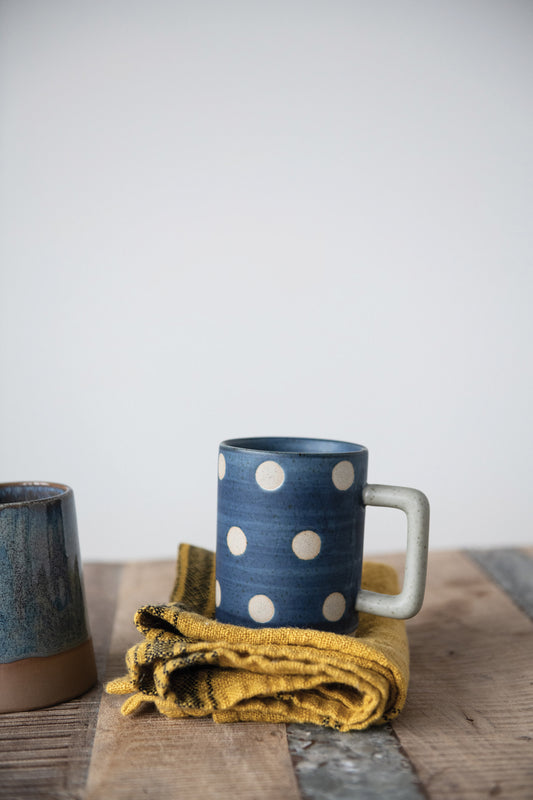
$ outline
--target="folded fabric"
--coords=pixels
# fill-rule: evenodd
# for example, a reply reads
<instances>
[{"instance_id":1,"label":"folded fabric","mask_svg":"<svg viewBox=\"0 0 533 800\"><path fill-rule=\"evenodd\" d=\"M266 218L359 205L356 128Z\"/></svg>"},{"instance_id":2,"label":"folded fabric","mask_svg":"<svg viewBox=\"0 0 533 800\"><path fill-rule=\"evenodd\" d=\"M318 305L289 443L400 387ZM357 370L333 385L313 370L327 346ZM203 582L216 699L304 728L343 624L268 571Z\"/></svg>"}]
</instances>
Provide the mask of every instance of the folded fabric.
<instances>
[{"instance_id":1,"label":"folded fabric","mask_svg":"<svg viewBox=\"0 0 533 800\"><path fill-rule=\"evenodd\" d=\"M244 628L215 621L215 555L206 550L185 544L179 550L176 580L169 604L139 608L135 616L135 623L145 640L131 647L126 654L127 675L110 682L105 688L109 694L133 694L122 705L122 714L128 715L139 709L143 703L153 703L162 714L175 718L212 716L214 721L309 722L345 731L364 728L389 721L398 715L405 704L409 673L409 652L404 622L361 613L358 629L354 634L342 635L317 630L293 628ZM393 594L398 592L397 573L388 565L366 562L363 568L363 588Z\"/></svg>"}]
</instances>

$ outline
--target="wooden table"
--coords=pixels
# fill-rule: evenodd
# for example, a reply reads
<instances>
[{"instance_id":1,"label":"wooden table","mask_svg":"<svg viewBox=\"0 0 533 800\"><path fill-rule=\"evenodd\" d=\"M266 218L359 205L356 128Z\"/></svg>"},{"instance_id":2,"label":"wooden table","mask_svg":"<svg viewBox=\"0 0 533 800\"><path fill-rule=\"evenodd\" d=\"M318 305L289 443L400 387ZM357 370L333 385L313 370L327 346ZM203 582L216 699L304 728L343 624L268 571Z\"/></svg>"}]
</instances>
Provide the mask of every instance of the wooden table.
<instances>
[{"instance_id":1,"label":"wooden table","mask_svg":"<svg viewBox=\"0 0 533 800\"><path fill-rule=\"evenodd\" d=\"M10 800L39 799L113 800L117 798L249 800L274 800L364 798L407 800L414 798L533 798L533 551L504 549L488 551L431 553L426 600L422 612L408 623L412 663L411 680L407 706L392 726L345 734L312 726L248 724L216 725L209 720L168 720L152 710L126 719L119 714L122 698L103 693L102 682L124 673L124 651L139 638L132 621L137 606L166 601L175 575L173 562L84 565L87 598L101 683L82 698L49 709L0 716L0 798ZM381 559L402 569L399 555Z\"/></svg>"}]
</instances>

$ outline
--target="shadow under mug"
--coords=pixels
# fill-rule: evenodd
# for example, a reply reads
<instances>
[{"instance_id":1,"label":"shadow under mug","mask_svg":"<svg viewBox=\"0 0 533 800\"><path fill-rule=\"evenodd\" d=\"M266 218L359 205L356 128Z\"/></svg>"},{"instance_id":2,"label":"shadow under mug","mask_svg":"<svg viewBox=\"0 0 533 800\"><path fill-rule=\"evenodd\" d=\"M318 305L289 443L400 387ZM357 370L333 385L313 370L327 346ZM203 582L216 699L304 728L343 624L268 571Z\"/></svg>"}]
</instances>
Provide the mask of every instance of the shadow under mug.
<instances>
[{"instance_id":1,"label":"shadow under mug","mask_svg":"<svg viewBox=\"0 0 533 800\"><path fill-rule=\"evenodd\" d=\"M395 618L407 618L415 615L422 606L426 579L429 521L429 504L423 493L411 488L367 484L368 450L361 445L333 440L279 437L228 439L219 449L216 572L216 617L218 621L250 627L303 627L347 633L357 629L359 611ZM368 505L398 508L406 512L408 525L406 563L402 592L397 595L386 595L361 589L365 508Z\"/></svg>"},{"instance_id":2,"label":"shadow under mug","mask_svg":"<svg viewBox=\"0 0 533 800\"><path fill-rule=\"evenodd\" d=\"M95 660L86 613L73 490L67 486L53 483L25 482L0 485L0 712L21 711L53 705L80 695L93 686L97 679Z\"/></svg>"}]
</instances>

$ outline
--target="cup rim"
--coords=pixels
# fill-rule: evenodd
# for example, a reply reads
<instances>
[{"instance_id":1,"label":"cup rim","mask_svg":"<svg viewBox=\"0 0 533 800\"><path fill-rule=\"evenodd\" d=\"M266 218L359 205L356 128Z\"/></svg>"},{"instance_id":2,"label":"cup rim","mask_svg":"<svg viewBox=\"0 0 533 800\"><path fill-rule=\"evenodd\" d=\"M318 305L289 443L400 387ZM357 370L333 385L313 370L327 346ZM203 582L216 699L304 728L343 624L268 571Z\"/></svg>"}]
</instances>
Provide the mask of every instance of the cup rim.
<instances>
[{"instance_id":1,"label":"cup rim","mask_svg":"<svg viewBox=\"0 0 533 800\"><path fill-rule=\"evenodd\" d=\"M367 448L362 445L341 440L310 437L266 436L228 439L221 442L220 447L228 450L281 455L298 455L322 457L329 456L352 456L369 452ZM311 449L314 442L318 445L315 449Z\"/></svg>"},{"instance_id":2,"label":"cup rim","mask_svg":"<svg viewBox=\"0 0 533 800\"><path fill-rule=\"evenodd\" d=\"M68 485L54 482L42 481L16 481L0 483L0 509L11 507L24 506L41 503L51 502L64 497L73 491ZM40 487L59 490L59 492L52 493L46 496L25 499L8 502L2 502L1 496L3 490L21 487Z\"/></svg>"}]
</instances>

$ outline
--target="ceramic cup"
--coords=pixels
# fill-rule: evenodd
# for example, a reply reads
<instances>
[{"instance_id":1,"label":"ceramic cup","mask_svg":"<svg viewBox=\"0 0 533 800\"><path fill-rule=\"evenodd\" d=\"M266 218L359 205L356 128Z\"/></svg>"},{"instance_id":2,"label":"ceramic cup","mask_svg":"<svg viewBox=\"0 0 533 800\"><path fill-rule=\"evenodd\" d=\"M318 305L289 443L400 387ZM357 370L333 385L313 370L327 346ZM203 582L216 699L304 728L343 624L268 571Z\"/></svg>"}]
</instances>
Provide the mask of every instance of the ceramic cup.
<instances>
[{"instance_id":1,"label":"ceramic cup","mask_svg":"<svg viewBox=\"0 0 533 800\"><path fill-rule=\"evenodd\" d=\"M0 484L0 712L21 711L48 706L78 696L90 688L97 680L93 647L86 615L73 491L67 486L50 483L27 482L23 483Z\"/></svg>"},{"instance_id":2,"label":"ceramic cup","mask_svg":"<svg viewBox=\"0 0 533 800\"><path fill-rule=\"evenodd\" d=\"M340 441L299 438L245 438L222 442L219 449L216 573L216 617L219 621L250 627L296 626L346 633L357 628L359 611L395 618L407 618L415 615L422 605L426 575L429 520L429 505L425 495L412 488L367 484L368 450L360 445ZM361 579L365 509L367 505L393 507L405 511L408 523L408 539L403 589L399 595L389 596L360 589Z\"/></svg>"}]
</instances>

